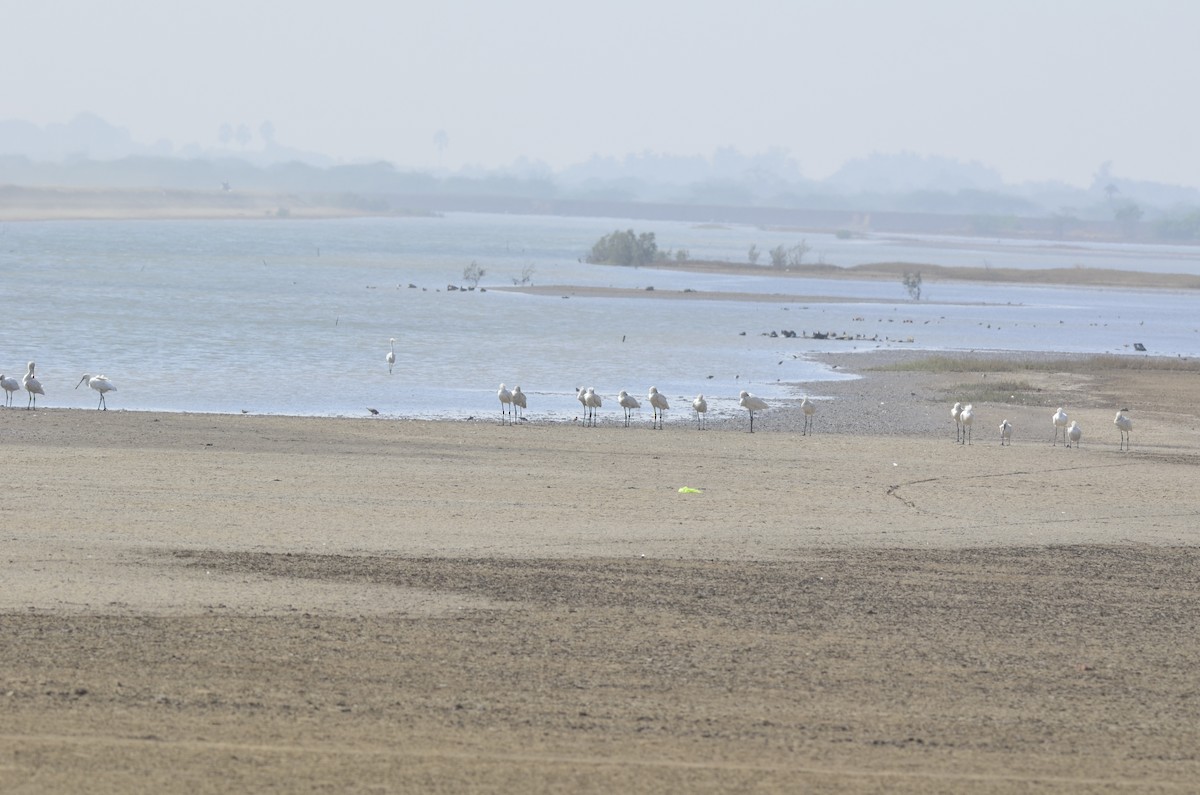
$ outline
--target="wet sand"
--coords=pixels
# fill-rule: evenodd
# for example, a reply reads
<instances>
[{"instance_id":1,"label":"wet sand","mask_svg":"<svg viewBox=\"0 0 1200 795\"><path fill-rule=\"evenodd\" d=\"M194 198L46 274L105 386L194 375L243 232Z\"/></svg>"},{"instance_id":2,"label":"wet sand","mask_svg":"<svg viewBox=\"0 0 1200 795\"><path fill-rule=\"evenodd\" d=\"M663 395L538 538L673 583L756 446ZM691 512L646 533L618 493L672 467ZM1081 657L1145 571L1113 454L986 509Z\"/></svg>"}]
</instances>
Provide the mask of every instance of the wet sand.
<instances>
[{"instance_id":1,"label":"wet sand","mask_svg":"<svg viewBox=\"0 0 1200 795\"><path fill-rule=\"evenodd\" d=\"M1034 385L1022 406L980 403L971 446L955 444L948 399L970 375L866 371L819 406L816 434L801 436L797 407L777 405L757 419L753 436L736 416L703 433L681 419L658 432L606 412L596 430L565 423L432 422L13 409L0 411L0 440L7 465L0 592L0 792L799 792L1190 792L1200 778L1200 701L1197 697L1200 419L1196 372L1022 373ZM1051 445L1049 415L1061 402L1086 428L1082 446ZM1112 420L1114 400L1133 407L1133 450L1121 453ZM1000 447L993 429L1003 414L1018 426L1013 446Z\"/></svg>"}]
</instances>

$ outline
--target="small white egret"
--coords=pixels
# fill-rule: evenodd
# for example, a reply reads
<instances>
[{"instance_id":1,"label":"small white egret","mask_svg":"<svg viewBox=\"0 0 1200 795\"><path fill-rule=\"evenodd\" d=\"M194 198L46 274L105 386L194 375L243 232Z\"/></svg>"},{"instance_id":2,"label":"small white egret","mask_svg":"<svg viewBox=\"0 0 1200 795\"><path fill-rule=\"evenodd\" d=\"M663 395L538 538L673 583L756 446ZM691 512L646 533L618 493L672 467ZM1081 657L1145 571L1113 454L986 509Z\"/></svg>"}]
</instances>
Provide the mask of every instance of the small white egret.
<instances>
[{"instance_id":1,"label":"small white egret","mask_svg":"<svg viewBox=\"0 0 1200 795\"><path fill-rule=\"evenodd\" d=\"M625 427L629 427L632 410L640 408L640 403L636 398L628 394L626 390L621 390L618 395L618 403L624 410L624 421Z\"/></svg>"},{"instance_id":2,"label":"small white egret","mask_svg":"<svg viewBox=\"0 0 1200 795\"><path fill-rule=\"evenodd\" d=\"M1073 443L1076 447L1079 446L1082 434L1082 430L1076 421L1072 420L1066 432L1066 436L1068 440L1066 446L1071 447Z\"/></svg>"},{"instance_id":3,"label":"small white egret","mask_svg":"<svg viewBox=\"0 0 1200 795\"><path fill-rule=\"evenodd\" d=\"M1052 417L1052 421L1055 429L1055 436L1052 444L1056 444L1060 428L1063 432L1064 443L1066 440L1066 431L1068 424L1068 416L1065 412L1062 407L1059 407Z\"/></svg>"},{"instance_id":4,"label":"small white egret","mask_svg":"<svg viewBox=\"0 0 1200 795\"><path fill-rule=\"evenodd\" d=\"M1004 419L999 427L1001 443L1000 441L1001 446L1011 445L1011 439L1013 428L1012 424L1006 419Z\"/></svg>"},{"instance_id":5,"label":"small white egret","mask_svg":"<svg viewBox=\"0 0 1200 795\"><path fill-rule=\"evenodd\" d=\"M744 390L739 393L739 406L748 410L750 419L750 432L753 433L753 425L754 411L760 411L768 409L768 404L762 399Z\"/></svg>"},{"instance_id":6,"label":"small white egret","mask_svg":"<svg viewBox=\"0 0 1200 795\"><path fill-rule=\"evenodd\" d=\"M85 382L100 394L100 400L97 408L107 410L105 399L105 394L109 391L117 391L115 386L105 375L98 375L94 376L85 373L77 384L76 389Z\"/></svg>"},{"instance_id":7,"label":"small white egret","mask_svg":"<svg viewBox=\"0 0 1200 795\"><path fill-rule=\"evenodd\" d=\"M1114 425L1118 428L1121 438L1121 445L1118 449L1123 449L1127 451L1129 448L1129 435L1133 425L1132 419L1123 413L1130 410L1127 408L1123 408L1116 413L1114 420Z\"/></svg>"},{"instance_id":8,"label":"small white egret","mask_svg":"<svg viewBox=\"0 0 1200 795\"><path fill-rule=\"evenodd\" d=\"M973 404L967 404L962 410L959 416L959 420L962 425L962 440L960 443L971 445L971 427L973 423L974 415Z\"/></svg>"},{"instance_id":9,"label":"small white egret","mask_svg":"<svg viewBox=\"0 0 1200 795\"><path fill-rule=\"evenodd\" d=\"M585 397L586 405L591 409L592 415L592 425L595 426L597 421L597 409L602 408L602 399L600 395L596 394L594 387L588 387L585 393Z\"/></svg>"},{"instance_id":10,"label":"small white egret","mask_svg":"<svg viewBox=\"0 0 1200 795\"><path fill-rule=\"evenodd\" d=\"M804 424L803 435L809 435L813 430L813 418L816 409L815 405L806 394L800 403L805 419Z\"/></svg>"},{"instance_id":11,"label":"small white egret","mask_svg":"<svg viewBox=\"0 0 1200 795\"><path fill-rule=\"evenodd\" d=\"M707 402L702 392L692 402L692 407L695 412L699 429L703 430L706 426L706 415L708 407Z\"/></svg>"},{"instance_id":12,"label":"small white egret","mask_svg":"<svg viewBox=\"0 0 1200 795\"><path fill-rule=\"evenodd\" d=\"M385 357L389 368L389 374L393 373L393 367L396 360L396 356L394 350L395 338L389 338L390 349L388 353Z\"/></svg>"},{"instance_id":13,"label":"small white egret","mask_svg":"<svg viewBox=\"0 0 1200 795\"><path fill-rule=\"evenodd\" d=\"M963 406L962 402L956 402L951 409L951 416L956 424L956 442L960 442L962 434L962 425L960 417Z\"/></svg>"},{"instance_id":14,"label":"small white egret","mask_svg":"<svg viewBox=\"0 0 1200 795\"><path fill-rule=\"evenodd\" d=\"M511 409L512 399L512 392L508 390L505 384L501 383L498 391L497 396L502 406L502 424L510 424L509 413Z\"/></svg>"},{"instance_id":15,"label":"small white egret","mask_svg":"<svg viewBox=\"0 0 1200 795\"><path fill-rule=\"evenodd\" d=\"M519 408L520 418L523 419L524 411L527 407L527 398L518 384L512 391L512 399L514 414Z\"/></svg>"},{"instance_id":16,"label":"small white egret","mask_svg":"<svg viewBox=\"0 0 1200 795\"><path fill-rule=\"evenodd\" d=\"M32 408L36 409L36 395L45 395L42 385L35 375L35 362L29 361L27 372L22 379L23 385L29 396L29 401L27 404L27 409Z\"/></svg>"},{"instance_id":17,"label":"small white egret","mask_svg":"<svg viewBox=\"0 0 1200 795\"><path fill-rule=\"evenodd\" d=\"M21 388L21 383L14 377L0 374L0 386L5 392L5 406L12 406L12 397L13 393Z\"/></svg>"},{"instance_id":18,"label":"small white egret","mask_svg":"<svg viewBox=\"0 0 1200 795\"><path fill-rule=\"evenodd\" d=\"M655 411L652 420L652 427L662 430L665 411L669 409L669 403L666 397L658 391L656 386L651 386L648 393L648 400Z\"/></svg>"}]
</instances>

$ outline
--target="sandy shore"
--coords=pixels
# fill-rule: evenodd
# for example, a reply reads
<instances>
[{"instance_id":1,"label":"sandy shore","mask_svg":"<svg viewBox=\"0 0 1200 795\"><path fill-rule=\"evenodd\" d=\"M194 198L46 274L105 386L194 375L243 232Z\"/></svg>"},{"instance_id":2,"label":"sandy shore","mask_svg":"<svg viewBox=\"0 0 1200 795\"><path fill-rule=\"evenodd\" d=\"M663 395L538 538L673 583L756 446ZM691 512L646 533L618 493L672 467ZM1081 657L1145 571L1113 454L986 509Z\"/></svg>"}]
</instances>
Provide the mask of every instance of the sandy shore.
<instances>
[{"instance_id":1,"label":"sandy shore","mask_svg":"<svg viewBox=\"0 0 1200 795\"><path fill-rule=\"evenodd\" d=\"M704 433L681 421L659 433L606 416L596 430L567 424L398 421L11 409L0 411L0 439L7 463L0 590L0 791L9 792L913 792L1191 792L1200 776L1200 700L1197 696L1200 418L1196 371L1004 372L1027 385L1019 404L981 402L972 446L955 444L948 399L1002 377L996 374L864 372L866 378L828 386L812 436L801 436L795 405L772 407L750 435L735 418ZM1086 429L1080 448L1052 445L1049 414L1061 403ZM1118 400L1134 409L1132 451L1120 452L1112 412ZM1006 415L1019 429L1012 447L999 447L993 428Z\"/></svg>"}]
</instances>

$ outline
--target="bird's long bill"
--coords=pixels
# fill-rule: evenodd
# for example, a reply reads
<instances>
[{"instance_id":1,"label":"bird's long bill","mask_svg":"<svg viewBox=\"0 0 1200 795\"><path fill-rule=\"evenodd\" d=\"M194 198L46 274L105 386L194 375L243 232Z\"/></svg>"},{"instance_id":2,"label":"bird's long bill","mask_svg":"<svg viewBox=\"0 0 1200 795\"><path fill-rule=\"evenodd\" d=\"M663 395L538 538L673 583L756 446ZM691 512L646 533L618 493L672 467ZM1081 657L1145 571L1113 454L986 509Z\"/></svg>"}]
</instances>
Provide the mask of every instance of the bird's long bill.
<instances>
[{"instance_id":1,"label":"bird's long bill","mask_svg":"<svg viewBox=\"0 0 1200 795\"><path fill-rule=\"evenodd\" d=\"M76 390L80 384L81 385L87 380L88 376L84 375L76 386Z\"/></svg>"}]
</instances>

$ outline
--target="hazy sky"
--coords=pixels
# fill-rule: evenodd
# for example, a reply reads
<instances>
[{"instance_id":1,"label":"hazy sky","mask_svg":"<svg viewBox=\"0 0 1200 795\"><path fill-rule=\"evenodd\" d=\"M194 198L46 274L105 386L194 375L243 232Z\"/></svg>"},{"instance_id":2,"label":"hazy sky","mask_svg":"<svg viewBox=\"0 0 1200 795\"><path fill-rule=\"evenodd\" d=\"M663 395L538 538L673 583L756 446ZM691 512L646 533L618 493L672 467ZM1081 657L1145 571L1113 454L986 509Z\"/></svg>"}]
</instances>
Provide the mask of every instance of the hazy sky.
<instances>
[{"instance_id":1,"label":"hazy sky","mask_svg":"<svg viewBox=\"0 0 1200 795\"><path fill-rule=\"evenodd\" d=\"M751 155L777 146L790 151L807 177L824 178L852 157L905 151L982 162L1011 182L1054 178L1084 187L1105 160L1117 176L1200 187L1200 3L1192 0L963 0L739 2L626 0L584 3L555 0L397 2L393 0L125 0L0 0L0 117L46 124L91 111L142 141L216 146L221 123L245 124L255 132L269 119L281 144L349 160L384 158L404 168L438 166L437 130L449 136L441 164L499 166L525 156L559 168L591 157L642 152L709 155L724 145Z\"/></svg>"}]
</instances>

